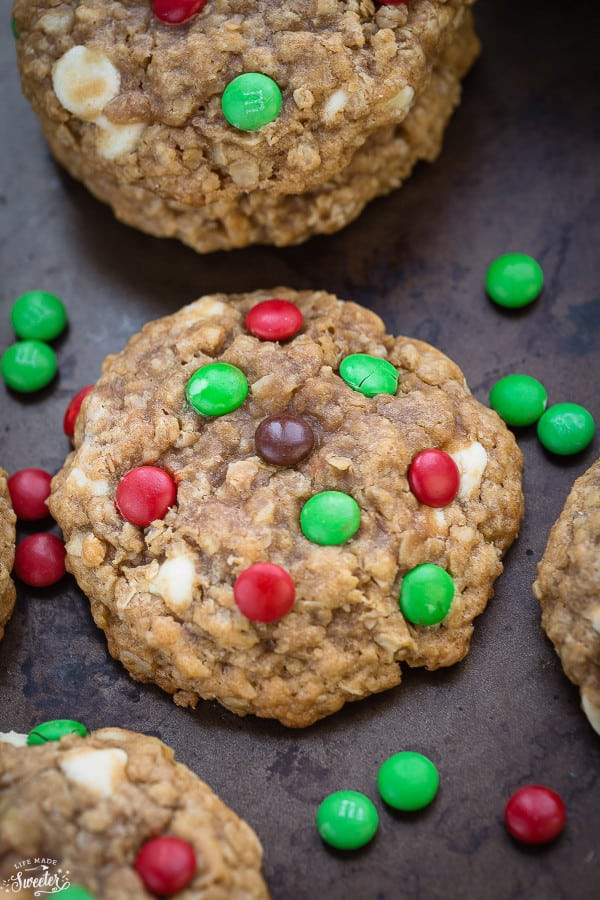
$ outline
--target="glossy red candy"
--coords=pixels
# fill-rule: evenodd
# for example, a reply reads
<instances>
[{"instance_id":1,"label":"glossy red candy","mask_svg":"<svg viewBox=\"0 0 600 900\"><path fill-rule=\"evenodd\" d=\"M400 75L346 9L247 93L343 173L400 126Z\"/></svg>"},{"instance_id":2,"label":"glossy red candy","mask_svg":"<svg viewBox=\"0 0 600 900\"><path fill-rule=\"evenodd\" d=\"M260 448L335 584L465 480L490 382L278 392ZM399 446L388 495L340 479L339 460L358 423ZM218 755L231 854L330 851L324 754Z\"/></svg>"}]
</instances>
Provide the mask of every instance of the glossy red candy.
<instances>
[{"instance_id":1,"label":"glossy red candy","mask_svg":"<svg viewBox=\"0 0 600 900\"><path fill-rule=\"evenodd\" d=\"M246 316L246 326L249 332L262 340L279 341L289 339L299 332L303 324L303 314L297 306L289 301L278 299L271 299L259 303L249 310Z\"/></svg>"},{"instance_id":2,"label":"glossy red candy","mask_svg":"<svg viewBox=\"0 0 600 900\"><path fill-rule=\"evenodd\" d=\"M65 573L65 548L63 542L53 534L47 533L38 533L28 537L18 544L16 548L13 572L22 581L26 584L35 587L45 587L56 583Z\"/></svg>"},{"instance_id":3,"label":"glossy red candy","mask_svg":"<svg viewBox=\"0 0 600 900\"><path fill-rule=\"evenodd\" d=\"M505 807L504 818L507 829L513 837L522 842L535 845L546 843L555 839L563 830L566 820L566 810L562 798L552 790L542 785L528 785L513 793Z\"/></svg>"},{"instance_id":4,"label":"glossy red candy","mask_svg":"<svg viewBox=\"0 0 600 900\"><path fill-rule=\"evenodd\" d=\"M121 480L116 491L116 504L122 516L128 521L141 527L145 527L155 520L164 518L168 510L176 502L176 486L170 475L163 469L153 466L142 466L130 470Z\"/></svg>"},{"instance_id":5,"label":"glossy red candy","mask_svg":"<svg viewBox=\"0 0 600 900\"><path fill-rule=\"evenodd\" d=\"M205 0L153 0L153 12L160 21L166 24L180 24L185 22L192 18L201 11L205 4Z\"/></svg>"},{"instance_id":6,"label":"glossy red candy","mask_svg":"<svg viewBox=\"0 0 600 900\"><path fill-rule=\"evenodd\" d=\"M460 473L457 465L450 455L438 449L428 449L420 453L413 459L408 472L408 479L411 490L419 501L431 507L442 507L447 505L455 499L460 486Z\"/></svg>"},{"instance_id":7,"label":"glossy red candy","mask_svg":"<svg viewBox=\"0 0 600 900\"><path fill-rule=\"evenodd\" d=\"M16 472L8 479L7 483L13 508L18 518L27 521L32 521L44 518L49 514L46 501L50 494L51 475L46 471L36 468L26 468Z\"/></svg>"},{"instance_id":8,"label":"glossy red candy","mask_svg":"<svg viewBox=\"0 0 600 900\"><path fill-rule=\"evenodd\" d=\"M82 403L84 399L92 390L95 385L91 384L80 390L71 400L65 412L63 420L63 429L65 434L72 438L74 434L76 420L81 408Z\"/></svg>"},{"instance_id":9,"label":"glossy red candy","mask_svg":"<svg viewBox=\"0 0 600 900\"><path fill-rule=\"evenodd\" d=\"M294 604L295 594L295 588L294 581L286 570L276 564L268 563L257 563L244 570L238 577L234 584L234 599L242 614L252 621L267 623L277 621L288 613Z\"/></svg>"},{"instance_id":10,"label":"glossy red candy","mask_svg":"<svg viewBox=\"0 0 600 900\"><path fill-rule=\"evenodd\" d=\"M135 862L135 868L148 891L159 896L172 896L185 888L193 878L197 867L195 852L192 846L184 840L174 836L162 836L150 840L143 845L137 855Z\"/></svg>"}]
</instances>

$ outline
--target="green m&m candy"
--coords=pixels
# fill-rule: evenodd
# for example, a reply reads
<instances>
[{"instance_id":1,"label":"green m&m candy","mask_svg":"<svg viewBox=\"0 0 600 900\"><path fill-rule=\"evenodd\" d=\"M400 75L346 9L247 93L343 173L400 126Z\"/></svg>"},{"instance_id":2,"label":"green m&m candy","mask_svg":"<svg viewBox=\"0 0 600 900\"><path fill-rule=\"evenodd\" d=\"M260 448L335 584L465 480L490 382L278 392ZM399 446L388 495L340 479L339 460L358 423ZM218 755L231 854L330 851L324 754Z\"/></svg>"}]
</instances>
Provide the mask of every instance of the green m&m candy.
<instances>
[{"instance_id":1,"label":"green m&m candy","mask_svg":"<svg viewBox=\"0 0 600 900\"><path fill-rule=\"evenodd\" d=\"M537 298L543 288L543 272L538 262L530 256L522 253L508 253L497 258L488 268L485 282L486 290L490 298L497 304L507 308L520 308L527 305Z\"/></svg>"},{"instance_id":2,"label":"green m&m candy","mask_svg":"<svg viewBox=\"0 0 600 900\"><path fill-rule=\"evenodd\" d=\"M86 889L76 884L71 884L70 886L59 891L61 898L67 898L67 900L95 900L94 895Z\"/></svg>"},{"instance_id":3,"label":"green m&m candy","mask_svg":"<svg viewBox=\"0 0 600 900\"><path fill-rule=\"evenodd\" d=\"M559 455L570 455L575 454L586 448L593 439L595 431L595 424L594 419L587 409L577 404L571 403L560 403L552 406L545 411L538 422L537 431L538 437L543 446L552 453Z\"/></svg>"},{"instance_id":4,"label":"green m&m candy","mask_svg":"<svg viewBox=\"0 0 600 900\"><path fill-rule=\"evenodd\" d=\"M15 18L11 16L11 29L14 39L17 40L19 39L19 36Z\"/></svg>"},{"instance_id":5,"label":"green m&m candy","mask_svg":"<svg viewBox=\"0 0 600 900\"><path fill-rule=\"evenodd\" d=\"M307 501L301 510L300 519L301 530L308 539L320 545L338 545L350 540L360 527L360 509L354 498L347 494L337 491L326 491L316 494Z\"/></svg>"},{"instance_id":6,"label":"green m&m candy","mask_svg":"<svg viewBox=\"0 0 600 900\"><path fill-rule=\"evenodd\" d=\"M46 344L37 340L23 340L12 345L5 350L0 361L0 370L3 378L8 386L14 390L24 393L30 393L45 387L55 376L57 369L57 362L55 352Z\"/></svg>"},{"instance_id":7,"label":"green m&m candy","mask_svg":"<svg viewBox=\"0 0 600 900\"><path fill-rule=\"evenodd\" d=\"M354 390L368 397L373 397L381 393L395 395L398 385L398 373L396 369L391 363L384 359L366 354L357 353L347 356L341 361L339 372L343 380Z\"/></svg>"},{"instance_id":8,"label":"green m&m candy","mask_svg":"<svg viewBox=\"0 0 600 900\"><path fill-rule=\"evenodd\" d=\"M532 424L539 419L546 407L547 401L547 392L542 383L530 376L521 374L510 374L497 381L490 392L489 401L491 406L507 424L514 426L524 426Z\"/></svg>"},{"instance_id":9,"label":"green m&m candy","mask_svg":"<svg viewBox=\"0 0 600 900\"><path fill-rule=\"evenodd\" d=\"M245 375L239 368L231 364L223 362L217 362L208 364L195 372L188 381L186 393L189 404L200 414L206 416L220 416L228 413L236 409L244 403L248 393L248 383Z\"/></svg>"},{"instance_id":10,"label":"green m&m candy","mask_svg":"<svg viewBox=\"0 0 600 900\"><path fill-rule=\"evenodd\" d=\"M16 300L11 309L11 324L18 337L22 339L35 339L41 341L51 341L60 335L67 325L67 317L64 305L59 298L48 292L36 290L25 293Z\"/></svg>"},{"instance_id":11,"label":"green m&m candy","mask_svg":"<svg viewBox=\"0 0 600 900\"><path fill-rule=\"evenodd\" d=\"M82 737L87 736L88 732L86 726L76 720L61 719L57 720L52 720L39 724L32 729L28 735L27 740L27 745L39 745L54 741L58 741L63 737L70 734L76 734Z\"/></svg>"},{"instance_id":12,"label":"green m&m candy","mask_svg":"<svg viewBox=\"0 0 600 900\"><path fill-rule=\"evenodd\" d=\"M427 563L415 567L405 575L402 581L399 603L403 614L413 624L424 626L434 625L442 621L448 613L455 593L455 586L452 578L444 569L437 565Z\"/></svg>"},{"instance_id":13,"label":"green m&m candy","mask_svg":"<svg viewBox=\"0 0 600 900\"><path fill-rule=\"evenodd\" d=\"M279 114L282 104L282 95L279 87L274 80L265 74L251 72L242 74L233 79L227 86L222 96L222 110L225 117L230 124L236 128L246 131L252 131L257 130L274 120Z\"/></svg>"},{"instance_id":14,"label":"green m&m candy","mask_svg":"<svg viewBox=\"0 0 600 900\"><path fill-rule=\"evenodd\" d=\"M360 792L343 790L328 795L320 804L317 811L316 821L318 830L321 837L326 843L338 849L349 850L360 848L372 840L378 828L379 820L377 811L371 800Z\"/></svg>"},{"instance_id":15,"label":"green m&m candy","mask_svg":"<svg viewBox=\"0 0 600 900\"><path fill-rule=\"evenodd\" d=\"M439 776L436 766L425 756L416 752L406 751L394 755L385 761L380 768L377 781L378 789L384 801L393 808L404 811L412 811L420 809L431 803L437 792L439 785Z\"/></svg>"}]
</instances>

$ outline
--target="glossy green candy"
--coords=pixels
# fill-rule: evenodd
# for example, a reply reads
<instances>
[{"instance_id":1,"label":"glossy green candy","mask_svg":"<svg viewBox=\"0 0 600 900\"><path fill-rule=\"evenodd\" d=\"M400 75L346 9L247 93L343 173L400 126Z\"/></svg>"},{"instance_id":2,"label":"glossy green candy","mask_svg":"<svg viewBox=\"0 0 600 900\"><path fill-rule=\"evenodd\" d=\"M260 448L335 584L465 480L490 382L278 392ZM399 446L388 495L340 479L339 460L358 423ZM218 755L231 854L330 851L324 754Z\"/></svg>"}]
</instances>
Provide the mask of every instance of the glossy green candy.
<instances>
[{"instance_id":1,"label":"glossy green candy","mask_svg":"<svg viewBox=\"0 0 600 900\"><path fill-rule=\"evenodd\" d=\"M69 887L59 891L61 898L67 898L67 900L96 900L93 894L79 885L71 884Z\"/></svg>"},{"instance_id":2,"label":"glossy green candy","mask_svg":"<svg viewBox=\"0 0 600 900\"><path fill-rule=\"evenodd\" d=\"M338 545L350 540L360 527L360 509L357 503L350 495L337 491L326 491L316 494L308 500L301 510L300 519L301 530L308 539L320 545Z\"/></svg>"},{"instance_id":3,"label":"glossy green candy","mask_svg":"<svg viewBox=\"0 0 600 900\"><path fill-rule=\"evenodd\" d=\"M586 448L593 439L595 431L595 423L594 419L587 409L577 404L571 403L559 403L546 410L538 422L537 431L538 437L543 446L552 453L559 455L570 455L575 454Z\"/></svg>"},{"instance_id":4,"label":"glossy green candy","mask_svg":"<svg viewBox=\"0 0 600 900\"><path fill-rule=\"evenodd\" d=\"M282 104L282 97L281 90L273 79L264 74L251 72L239 75L228 84L222 96L222 112L229 123L240 130L251 131L258 130L278 117Z\"/></svg>"},{"instance_id":5,"label":"glossy green candy","mask_svg":"<svg viewBox=\"0 0 600 900\"><path fill-rule=\"evenodd\" d=\"M497 258L488 269L485 282L486 290L490 298L499 305L508 308L519 308L527 305L537 298L543 288L543 272L538 262L530 256L520 253L509 253Z\"/></svg>"},{"instance_id":6,"label":"glossy green candy","mask_svg":"<svg viewBox=\"0 0 600 900\"><path fill-rule=\"evenodd\" d=\"M452 578L442 567L428 563L417 566L407 573L402 580L401 591L399 601L402 612L409 621L417 625L428 626L436 624L443 620L448 613L455 593L455 586Z\"/></svg>"},{"instance_id":7,"label":"glossy green candy","mask_svg":"<svg viewBox=\"0 0 600 900\"><path fill-rule=\"evenodd\" d=\"M343 380L354 390L363 394L368 397L373 397L381 393L394 395L397 391L398 381L398 373L395 367L385 359L365 354L358 353L347 356L341 362L339 372Z\"/></svg>"},{"instance_id":8,"label":"glossy green candy","mask_svg":"<svg viewBox=\"0 0 600 900\"><path fill-rule=\"evenodd\" d=\"M16 21L14 17L11 17L11 29L14 39L17 40L19 39L19 36L17 28Z\"/></svg>"},{"instance_id":9,"label":"glossy green candy","mask_svg":"<svg viewBox=\"0 0 600 900\"><path fill-rule=\"evenodd\" d=\"M383 763L379 770L377 782L378 789L384 801L393 808L404 811L412 811L420 809L431 803L437 792L439 785L439 775L436 767L427 757L417 752L406 751L393 755Z\"/></svg>"},{"instance_id":10,"label":"glossy green candy","mask_svg":"<svg viewBox=\"0 0 600 900\"><path fill-rule=\"evenodd\" d=\"M76 734L82 737L87 736L88 732L86 726L76 720L60 719L58 720L51 720L38 725L28 734L27 741L27 745L39 745L54 741L58 741L63 737L70 734Z\"/></svg>"},{"instance_id":11,"label":"glossy green candy","mask_svg":"<svg viewBox=\"0 0 600 900\"><path fill-rule=\"evenodd\" d=\"M3 378L8 386L14 390L24 393L30 393L38 390L49 384L56 374L57 368L57 362L55 352L46 344L36 340L24 340L16 343L7 348L3 354L0 363L0 370Z\"/></svg>"},{"instance_id":12,"label":"glossy green candy","mask_svg":"<svg viewBox=\"0 0 600 900\"><path fill-rule=\"evenodd\" d=\"M521 374L510 374L497 381L490 392L489 401L491 406L507 424L514 426L524 426L532 424L537 421L545 409L547 402L547 392L542 383L530 376Z\"/></svg>"},{"instance_id":13,"label":"glossy green candy","mask_svg":"<svg viewBox=\"0 0 600 900\"><path fill-rule=\"evenodd\" d=\"M189 379L186 390L186 395L189 403L200 414L206 416L220 416L228 413L236 409L244 403L248 393L248 383L245 375L238 367L224 362L215 362L207 365L196 371Z\"/></svg>"},{"instance_id":14,"label":"glossy green candy","mask_svg":"<svg viewBox=\"0 0 600 900\"><path fill-rule=\"evenodd\" d=\"M377 811L370 799L361 793L347 790L343 790L328 795L319 805L316 818L317 826L321 838L328 844L338 849L349 850L360 848L372 840L378 828L379 820Z\"/></svg>"},{"instance_id":15,"label":"glossy green candy","mask_svg":"<svg viewBox=\"0 0 600 900\"><path fill-rule=\"evenodd\" d=\"M67 325L67 317L64 305L60 299L53 294L43 291L30 291L20 296L13 305L11 311L11 321L14 331L20 339L34 339L42 341L51 341L60 335Z\"/></svg>"}]
</instances>

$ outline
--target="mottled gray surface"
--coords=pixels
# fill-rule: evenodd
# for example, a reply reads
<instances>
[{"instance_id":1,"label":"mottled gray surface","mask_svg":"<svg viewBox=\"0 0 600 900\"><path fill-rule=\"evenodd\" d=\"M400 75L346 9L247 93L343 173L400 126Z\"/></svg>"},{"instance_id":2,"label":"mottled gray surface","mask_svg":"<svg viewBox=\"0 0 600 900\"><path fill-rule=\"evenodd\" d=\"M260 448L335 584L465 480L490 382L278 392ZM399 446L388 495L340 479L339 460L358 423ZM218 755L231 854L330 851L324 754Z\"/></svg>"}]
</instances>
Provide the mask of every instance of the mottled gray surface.
<instances>
[{"instance_id":1,"label":"mottled gray surface","mask_svg":"<svg viewBox=\"0 0 600 900\"><path fill-rule=\"evenodd\" d=\"M543 380L552 402L571 400L587 406L600 422L599 133L599 6L586 3L530 2L519 6L482 0L476 12L485 53L466 82L464 100L449 130L441 159L433 166L421 166L401 192L372 204L358 222L342 233L287 250L259 248L202 258L174 243L157 241L119 225L108 211L53 166L16 79L6 0L2 0L0 95L2 99L0 350L12 340L7 317L12 300L22 292L39 286L63 296L70 313L70 332L57 344L61 376L49 389L25 401L0 388L0 461L9 471L32 464L56 471L69 447L61 429L62 414L72 392L97 378L102 357L121 346L142 323L209 291L242 291L282 283L298 288L322 287L375 308L394 332L414 335L437 344L462 366L475 393L483 402L496 378L520 370ZM276 900L396 900L452 900L467 897L477 900L591 900L600 894L600 742L579 710L577 691L564 678L553 650L539 628L539 609L530 592L536 565L572 482L598 456L600 440L574 459L558 460L545 453L529 428L518 435L525 457L526 519L492 603L477 624L471 653L459 667L440 673L408 673L401 688L351 707L302 733L253 719L242 720L207 702L193 712L180 710L156 688L136 684L107 656L103 635L92 625L85 600L68 577L58 587L35 592L20 586L17 610L0 647L0 729L28 730L39 720L70 715L94 727L115 724L157 734L259 832L266 850L266 876ZM325 794L344 787L369 793L381 811L381 826L374 843L350 856L325 850L314 828L315 807ZM379 763L402 748L423 751L439 765L442 787L433 807L415 816L396 815L384 809L374 788ZM536 851L513 844L502 826L502 809L512 790L533 781L549 785L564 796L570 819L557 843ZM539 301L519 314L504 313L486 300L482 286L486 266L496 255L513 249L532 253L544 267L547 284Z\"/></svg>"}]
</instances>

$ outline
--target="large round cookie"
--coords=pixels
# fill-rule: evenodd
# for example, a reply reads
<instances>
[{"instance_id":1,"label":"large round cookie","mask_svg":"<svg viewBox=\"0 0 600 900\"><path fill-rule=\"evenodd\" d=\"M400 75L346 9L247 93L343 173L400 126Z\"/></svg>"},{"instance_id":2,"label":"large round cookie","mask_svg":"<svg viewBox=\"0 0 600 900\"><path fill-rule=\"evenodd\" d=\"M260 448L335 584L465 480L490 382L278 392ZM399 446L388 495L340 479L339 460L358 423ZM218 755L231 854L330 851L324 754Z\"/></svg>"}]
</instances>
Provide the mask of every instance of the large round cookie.
<instances>
[{"instance_id":1,"label":"large round cookie","mask_svg":"<svg viewBox=\"0 0 600 900\"><path fill-rule=\"evenodd\" d=\"M158 682L181 705L194 705L199 697L214 698L236 713L274 717L291 726L305 726L352 701L400 683L400 661L433 669L455 663L467 653L475 616L482 612L502 567L500 558L515 537L522 513L521 453L499 417L473 398L458 367L440 352L418 340L387 335L380 319L372 312L323 292L297 292L279 287L273 292L205 296L173 315L148 324L119 355L108 357L95 390L86 399L76 426L75 449L54 481L49 505L66 538L67 565L90 600L95 622L106 631L110 651L137 679ZM232 586L237 576L253 564L268 561L287 569L297 586L294 609L273 625L250 622L237 609ZM164 518L143 529L123 520L114 502L118 483L128 471L143 464L163 466L177 481L177 501ZM398 595L404 574L423 562L447 568L457 588L450 611L441 624L427 627L410 624L399 610ZM211 419L199 415L186 403L185 386L194 372L217 359L243 370L251 387L245 403L234 411ZM324 547L304 537L299 524L300 509L315 493L333 489L353 496L361 511L360 529L348 542ZM317 445L307 459L292 467L270 465L256 455L255 430L264 417L283 412L303 417L314 430ZM453 455L462 473L459 496L443 509L434 509L419 502L408 487L407 470L417 452L436 447ZM245 327L245 315L256 303L274 296L294 301L305 316L299 335L282 344L254 338ZM397 391L370 398L352 388L338 375L341 359L357 352L387 359L398 374Z\"/></svg>"},{"instance_id":2,"label":"large round cookie","mask_svg":"<svg viewBox=\"0 0 600 900\"><path fill-rule=\"evenodd\" d=\"M560 516L552 528L544 554L538 566L538 575L532 590L542 606L542 626L554 645L566 674L580 689L582 707L594 729L600 733L600 461L598 459L573 485Z\"/></svg>"},{"instance_id":3,"label":"large round cookie","mask_svg":"<svg viewBox=\"0 0 600 900\"><path fill-rule=\"evenodd\" d=\"M13 565L15 548L15 527L16 517L12 508L7 483L7 473L0 467L0 640L4 634L4 627L10 618L15 604L16 592L14 584L10 577Z\"/></svg>"},{"instance_id":4,"label":"large round cookie","mask_svg":"<svg viewBox=\"0 0 600 900\"><path fill-rule=\"evenodd\" d=\"M478 52L468 0L412 0L407 4L380 6L366 0L349 4L326 0L281 5L271 0L208 0L201 14L181 26L165 26L153 15L150 2L107 4L101 0L60 3L15 0L18 57L24 91L34 106L55 157L100 198L110 203L120 219L155 234L179 237L201 252L259 242L290 244L318 232L336 231L357 215L368 200L399 185L418 158L435 158L446 122L459 98L459 81ZM220 104L225 87L239 74L256 71L272 77L282 90L283 104L277 119L255 131L238 130L226 121Z\"/></svg>"},{"instance_id":5,"label":"large round cookie","mask_svg":"<svg viewBox=\"0 0 600 900\"><path fill-rule=\"evenodd\" d=\"M61 886L66 881L81 886L99 900L140 900L157 896L146 889L134 866L138 852L147 841L162 835L180 838L195 850L196 873L187 887L173 895L182 900L266 900L268 893L260 873L262 849L255 832L231 811L189 768L175 761L173 751L158 739L117 728L103 728L85 737L71 735L42 745L25 747L17 734L0 735L0 889L24 897L33 896L17 878L21 869L21 878L42 876L42 871L24 870L24 861L48 863L47 879L56 878Z\"/></svg>"}]
</instances>

